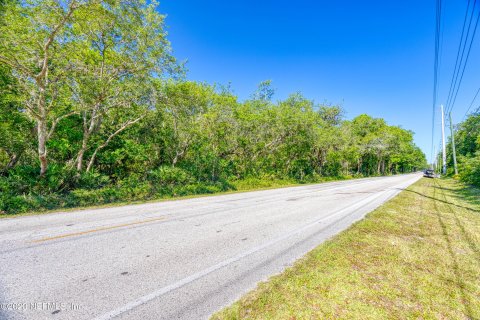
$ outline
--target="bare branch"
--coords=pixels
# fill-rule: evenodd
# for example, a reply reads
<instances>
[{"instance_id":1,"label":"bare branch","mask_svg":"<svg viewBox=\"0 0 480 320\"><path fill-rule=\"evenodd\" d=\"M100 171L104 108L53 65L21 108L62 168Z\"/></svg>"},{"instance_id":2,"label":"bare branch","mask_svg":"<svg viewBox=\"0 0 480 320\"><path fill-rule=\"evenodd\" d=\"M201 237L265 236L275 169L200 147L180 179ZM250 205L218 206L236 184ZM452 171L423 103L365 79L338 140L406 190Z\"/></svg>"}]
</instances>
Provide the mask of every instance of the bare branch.
<instances>
[{"instance_id":1,"label":"bare branch","mask_svg":"<svg viewBox=\"0 0 480 320\"><path fill-rule=\"evenodd\" d=\"M133 120L129 120L122 124L119 129L112 133L110 135L104 143L97 147L93 153L86 169L87 173L91 168L92 167L95 160L96 156L99 151L107 146L113 138L132 125L138 122L146 116L146 114L143 114L143 115Z\"/></svg>"},{"instance_id":2,"label":"bare branch","mask_svg":"<svg viewBox=\"0 0 480 320\"><path fill-rule=\"evenodd\" d=\"M64 26L75 10L79 8L76 4L76 0L73 0L69 5L67 13L61 20L53 29L43 47L44 54L42 66L41 70L35 77L37 82L46 76L48 68L49 49L55 38L60 29Z\"/></svg>"},{"instance_id":3,"label":"bare branch","mask_svg":"<svg viewBox=\"0 0 480 320\"><path fill-rule=\"evenodd\" d=\"M32 76L32 75L28 69L20 64L16 59L12 57L11 60L8 58L4 56L0 55L0 62L1 62L17 70L18 70L28 76Z\"/></svg>"},{"instance_id":4,"label":"bare branch","mask_svg":"<svg viewBox=\"0 0 480 320\"><path fill-rule=\"evenodd\" d=\"M50 139L57 125L61 120L66 118L70 116L78 113L77 111L73 111L73 112L68 113L57 118L53 121L49 132L47 136L47 139Z\"/></svg>"}]
</instances>

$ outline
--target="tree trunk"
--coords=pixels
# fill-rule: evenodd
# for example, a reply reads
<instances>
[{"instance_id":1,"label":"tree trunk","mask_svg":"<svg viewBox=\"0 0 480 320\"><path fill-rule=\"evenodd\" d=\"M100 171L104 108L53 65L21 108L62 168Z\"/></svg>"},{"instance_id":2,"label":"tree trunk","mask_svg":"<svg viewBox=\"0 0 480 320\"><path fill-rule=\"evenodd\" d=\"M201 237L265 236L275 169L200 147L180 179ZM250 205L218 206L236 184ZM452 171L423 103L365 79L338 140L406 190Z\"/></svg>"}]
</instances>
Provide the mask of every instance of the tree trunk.
<instances>
[{"instance_id":1,"label":"tree trunk","mask_svg":"<svg viewBox=\"0 0 480 320\"><path fill-rule=\"evenodd\" d=\"M93 166L96 156L99 150L100 150L104 147L100 147L102 148L97 148L92 155L92 156L87 166L86 171L87 172L89 172Z\"/></svg>"},{"instance_id":2,"label":"tree trunk","mask_svg":"<svg viewBox=\"0 0 480 320\"><path fill-rule=\"evenodd\" d=\"M175 167L178 160L178 158L179 156L177 151L176 154L172 161L172 168L173 168Z\"/></svg>"},{"instance_id":3,"label":"tree trunk","mask_svg":"<svg viewBox=\"0 0 480 320\"><path fill-rule=\"evenodd\" d=\"M88 131L84 131L84 135L82 141L82 145L79 151L78 152L76 160L77 164L76 168L77 172L81 172L83 168L83 160L85 152L87 149L89 137L90 137L90 133Z\"/></svg>"},{"instance_id":4,"label":"tree trunk","mask_svg":"<svg viewBox=\"0 0 480 320\"><path fill-rule=\"evenodd\" d=\"M0 171L0 173L5 173L16 165L19 160L21 155L24 151L25 150L21 150L19 153L9 154L9 161L5 167Z\"/></svg>"},{"instance_id":5,"label":"tree trunk","mask_svg":"<svg viewBox=\"0 0 480 320\"><path fill-rule=\"evenodd\" d=\"M47 127L47 123L44 97L41 96L39 103L39 116L37 120L37 127L38 149L38 155L40 163L40 176L44 176L47 171L48 167L47 152L47 147L46 145L48 132Z\"/></svg>"},{"instance_id":6,"label":"tree trunk","mask_svg":"<svg viewBox=\"0 0 480 320\"><path fill-rule=\"evenodd\" d=\"M20 157L19 156L18 154L13 154L10 158L10 159L6 167L6 170L8 170L14 167L18 161Z\"/></svg>"},{"instance_id":7,"label":"tree trunk","mask_svg":"<svg viewBox=\"0 0 480 320\"><path fill-rule=\"evenodd\" d=\"M86 144L85 146L82 142L82 147L79 151L77 157L77 164L76 168L77 172L81 172L83 167L83 157L86 150Z\"/></svg>"},{"instance_id":8,"label":"tree trunk","mask_svg":"<svg viewBox=\"0 0 480 320\"><path fill-rule=\"evenodd\" d=\"M76 164L76 168L77 172L81 172L83 169L83 161L85 153L88 148L88 144L91 136L94 131L95 127L98 126L98 121L102 121L99 119L97 119L97 112L99 104L96 104L91 114L90 120L87 122L87 113L88 112L84 111L82 116L83 120L83 130L82 145L75 158Z\"/></svg>"}]
</instances>

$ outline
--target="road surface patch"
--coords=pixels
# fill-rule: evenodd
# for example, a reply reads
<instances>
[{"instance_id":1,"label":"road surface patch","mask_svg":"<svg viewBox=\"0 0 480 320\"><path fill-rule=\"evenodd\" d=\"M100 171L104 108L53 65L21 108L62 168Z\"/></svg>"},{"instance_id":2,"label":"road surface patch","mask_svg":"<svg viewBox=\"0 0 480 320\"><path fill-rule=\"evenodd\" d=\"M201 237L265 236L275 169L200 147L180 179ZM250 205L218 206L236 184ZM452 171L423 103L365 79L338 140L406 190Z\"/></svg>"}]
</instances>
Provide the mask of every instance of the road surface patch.
<instances>
[{"instance_id":1,"label":"road surface patch","mask_svg":"<svg viewBox=\"0 0 480 320\"><path fill-rule=\"evenodd\" d=\"M97 228L95 229L78 232L43 238L29 242L32 243L37 243L55 240L69 237L82 236L82 235L94 233L109 230L127 227L136 225L145 224L150 222L154 222L163 220L167 217L163 216L162 217L151 219L144 220L135 222L116 225L112 226Z\"/></svg>"}]
</instances>

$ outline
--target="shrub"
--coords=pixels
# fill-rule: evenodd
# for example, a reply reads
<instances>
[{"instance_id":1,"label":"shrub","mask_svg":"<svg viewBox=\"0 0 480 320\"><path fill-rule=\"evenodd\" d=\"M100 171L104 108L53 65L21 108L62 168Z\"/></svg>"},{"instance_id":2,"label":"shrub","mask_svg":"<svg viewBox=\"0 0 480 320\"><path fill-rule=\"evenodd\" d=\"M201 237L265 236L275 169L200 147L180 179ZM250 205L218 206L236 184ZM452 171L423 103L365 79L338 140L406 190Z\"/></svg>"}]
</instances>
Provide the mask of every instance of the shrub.
<instances>
[{"instance_id":1,"label":"shrub","mask_svg":"<svg viewBox=\"0 0 480 320\"><path fill-rule=\"evenodd\" d=\"M10 170L6 176L2 177L10 190L17 195L34 193L37 194L48 195L54 193L60 193L65 192L74 188L76 181L76 174L75 169L52 164L44 177L39 177L38 167L34 166L19 166Z\"/></svg>"},{"instance_id":2,"label":"shrub","mask_svg":"<svg viewBox=\"0 0 480 320\"><path fill-rule=\"evenodd\" d=\"M466 158L466 157L462 159L462 163L460 169L460 179L464 182L473 185L480 186L480 152L477 152L476 156L471 158Z\"/></svg>"},{"instance_id":3,"label":"shrub","mask_svg":"<svg viewBox=\"0 0 480 320\"><path fill-rule=\"evenodd\" d=\"M72 191L69 195L69 206L85 206L97 203L104 203L105 201L102 190L92 190L82 189L78 189Z\"/></svg>"},{"instance_id":4,"label":"shrub","mask_svg":"<svg viewBox=\"0 0 480 320\"><path fill-rule=\"evenodd\" d=\"M7 214L14 214L19 213L26 212L32 209L31 203L23 196L12 196L6 197L2 195L0 199L0 212Z\"/></svg>"},{"instance_id":5,"label":"shrub","mask_svg":"<svg viewBox=\"0 0 480 320\"><path fill-rule=\"evenodd\" d=\"M76 187L82 189L95 189L102 188L110 184L111 182L109 177L93 171L89 172L83 172L77 179L76 183Z\"/></svg>"},{"instance_id":6,"label":"shrub","mask_svg":"<svg viewBox=\"0 0 480 320\"><path fill-rule=\"evenodd\" d=\"M167 186L184 185L192 183L194 179L190 175L187 171L181 168L175 167L163 166L156 169L152 170L148 173L148 180L154 185Z\"/></svg>"}]
</instances>

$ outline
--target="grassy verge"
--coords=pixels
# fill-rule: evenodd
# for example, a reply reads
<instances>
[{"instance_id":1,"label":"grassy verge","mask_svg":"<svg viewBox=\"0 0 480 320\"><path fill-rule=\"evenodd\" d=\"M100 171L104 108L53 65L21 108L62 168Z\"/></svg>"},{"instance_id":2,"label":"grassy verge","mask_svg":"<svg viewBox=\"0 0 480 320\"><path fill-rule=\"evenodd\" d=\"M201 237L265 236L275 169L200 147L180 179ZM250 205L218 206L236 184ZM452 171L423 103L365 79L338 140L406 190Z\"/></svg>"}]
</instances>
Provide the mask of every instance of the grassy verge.
<instances>
[{"instance_id":1,"label":"grassy verge","mask_svg":"<svg viewBox=\"0 0 480 320\"><path fill-rule=\"evenodd\" d=\"M433 180L424 178L347 230L316 248L283 273L270 279L229 307L214 315L212 319L480 319L480 190L468 187L454 180Z\"/></svg>"},{"instance_id":2,"label":"grassy verge","mask_svg":"<svg viewBox=\"0 0 480 320\"><path fill-rule=\"evenodd\" d=\"M291 179L263 178L251 178L233 181L227 183L227 187L223 186L199 185L195 186L189 185L185 187L180 185L178 189L171 188L165 192L161 192L156 194L151 194L138 192L134 189L126 189L121 192L115 193L115 197L110 198L102 196L103 190L74 190L76 198L68 200L68 195L59 196L53 193L52 197L60 198L50 203L42 199L32 205L35 209L30 209L29 205L23 212L15 212L2 211L0 205L0 219L21 216L26 216L50 213L113 207L136 204L151 203L172 200L176 200L211 196L244 192L265 190L298 186L344 180L355 179L350 176L341 176L339 177L319 177L313 180L301 181ZM17 196L24 202L33 202L31 196ZM80 197L79 191L83 192ZM355 178L363 178L359 176Z\"/></svg>"}]
</instances>

